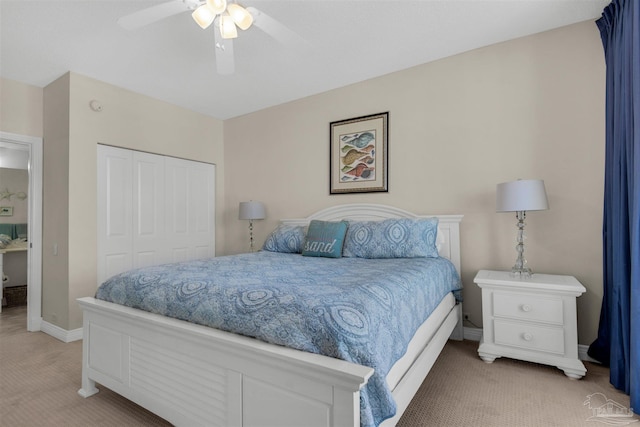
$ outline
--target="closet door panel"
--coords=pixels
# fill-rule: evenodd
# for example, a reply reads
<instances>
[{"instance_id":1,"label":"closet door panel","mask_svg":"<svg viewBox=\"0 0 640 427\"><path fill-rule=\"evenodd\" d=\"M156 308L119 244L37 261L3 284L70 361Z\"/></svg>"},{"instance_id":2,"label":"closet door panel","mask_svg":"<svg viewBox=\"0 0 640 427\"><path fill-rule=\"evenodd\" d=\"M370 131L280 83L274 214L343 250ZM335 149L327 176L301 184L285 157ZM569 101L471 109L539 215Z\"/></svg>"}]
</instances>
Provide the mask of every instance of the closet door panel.
<instances>
[{"instance_id":1,"label":"closet door panel","mask_svg":"<svg viewBox=\"0 0 640 427\"><path fill-rule=\"evenodd\" d=\"M175 247L171 249L171 258L170 262L180 262L187 261L191 259L190 255L190 251L188 247Z\"/></svg>"},{"instance_id":2,"label":"closet door panel","mask_svg":"<svg viewBox=\"0 0 640 427\"><path fill-rule=\"evenodd\" d=\"M189 199L190 213L189 234L192 247L192 259L206 258L214 256L214 250L215 234L214 229L215 225L214 221L215 181L215 166L207 164L198 164L189 169Z\"/></svg>"},{"instance_id":3,"label":"closet door panel","mask_svg":"<svg viewBox=\"0 0 640 427\"><path fill-rule=\"evenodd\" d=\"M132 151L99 145L98 150L98 242L98 284L118 273L131 269L133 265L132 248L132 225L131 221L132 209Z\"/></svg>"},{"instance_id":4,"label":"closet door panel","mask_svg":"<svg viewBox=\"0 0 640 427\"><path fill-rule=\"evenodd\" d=\"M179 159L167 158L165 161L165 182L167 201L167 215L166 222L168 239L167 246L170 252L171 262L179 262L191 259L189 240L189 224L188 187L188 165Z\"/></svg>"},{"instance_id":5,"label":"closet door panel","mask_svg":"<svg viewBox=\"0 0 640 427\"><path fill-rule=\"evenodd\" d=\"M132 260L132 256L131 251L127 253L119 253L109 254L104 257L103 262L103 270L104 272L100 278L99 276L98 284L102 283L109 278L115 275L125 271L129 270L133 267Z\"/></svg>"},{"instance_id":6,"label":"closet door panel","mask_svg":"<svg viewBox=\"0 0 640 427\"><path fill-rule=\"evenodd\" d=\"M167 223L169 233L175 234L174 238L178 236L182 236L186 237L188 230L188 207L187 203L188 197L187 193L188 175L188 167L185 165L176 164L176 159L167 159L165 165L166 189L168 214Z\"/></svg>"},{"instance_id":7,"label":"closet door panel","mask_svg":"<svg viewBox=\"0 0 640 427\"><path fill-rule=\"evenodd\" d=\"M188 260L215 256L214 214L215 210L215 166L213 165L174 158L165 158L166 189L168 210L170 217L167 222L171 239L168 245L171 249L173 261Z\"/></svg>"},{"instance_id":8,"label":"closet door panel","mask_svg":"<svg viewBox=\"0 0 640 427\"><path fill-rule=\"evenodd\" d=\"M195 168L190 170L189 185L189 204L191 209L190 228L194 233L206 235L212 232L210 217L210 207L211 193L210 195L212 177L210 176L208 168L204 167Z\"/></svg>"},{"instance_id":9,"label":"closet door panel","mask_svg":"<svg viewBox=\"0 0 640 427\"><path fill-rule=\"evenodd\" d=\"M164 178L164 157L146 153L134 152L134 160L133 164L134 172L133 216L134 220L133 240L134 268L161 264L168 261L168 251L166 245L165 215Z\"/></svg>"},{"instance_id":10,"label":"closet door panel","mask_svg":"<svg viewBox=\"0 0 640 427\"><path fill-rule=\"evenodd\" d=\"M211 245L202 245L194 248L194 259L199 259L210 258L214 256L213 253L213 249Z\"/></svg>"}]
</instances>

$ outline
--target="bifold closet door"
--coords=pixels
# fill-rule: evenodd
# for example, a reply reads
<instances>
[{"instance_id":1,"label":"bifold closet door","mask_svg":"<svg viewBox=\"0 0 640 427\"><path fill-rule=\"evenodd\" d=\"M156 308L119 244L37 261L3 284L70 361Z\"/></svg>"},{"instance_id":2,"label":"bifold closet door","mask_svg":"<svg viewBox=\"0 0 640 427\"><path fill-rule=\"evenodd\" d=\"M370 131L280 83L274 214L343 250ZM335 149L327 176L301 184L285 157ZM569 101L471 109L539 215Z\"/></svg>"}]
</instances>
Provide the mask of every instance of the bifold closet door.
<instances>
[{"instance_id":1,"label":"bifold closet door","mask_svg":"<svg viewBox=\"0 0 640 427\"><path fill-rule=\"evenodd\" d=\"M133 224L132 220L133 168L133 151L98 145L98 162L97 166L98 180L97 196L98 200L97 213L97 227L98 235L97 262L98 284L116 274L133 268Z\"/></svg>"},{"instance_id":2,"label":"bifold closet door","mask_svg":"<svg viewBox=\"0 0 640 427\"><path fill-rule=\"evenodd\" d=\"M214 256L215 226L214 208L215 194L215 169L214 165L166 157L165 170L166 220L167 234L172 237L167 243L169 254L168 262L177 262L192 259L200 259Z\"/></svg>"},{"instance_id":3,"label":"bifold closet door","mask_svg":"<svg viewBox=\"0 0 640 427\"><path fill-rule=\"evenodd\" d=\"M215 165L124 149L98 145L98 284L115 274L134 268L215 256Z\"/></svg>"},{"instance_id":4,"label":"bifold closet door","mask_svg":"<svg viewBox=\"0 0 640 427\"><path fill-rule=\"evenodd\" d=\"M132 230L133 244L133 268L158 265L169 261L167 243L168 238L165 226L165 187L164 183L165 157L158 155L133 151L133 175L132 208L133 226Z\"/></svg>"}]
</instances>

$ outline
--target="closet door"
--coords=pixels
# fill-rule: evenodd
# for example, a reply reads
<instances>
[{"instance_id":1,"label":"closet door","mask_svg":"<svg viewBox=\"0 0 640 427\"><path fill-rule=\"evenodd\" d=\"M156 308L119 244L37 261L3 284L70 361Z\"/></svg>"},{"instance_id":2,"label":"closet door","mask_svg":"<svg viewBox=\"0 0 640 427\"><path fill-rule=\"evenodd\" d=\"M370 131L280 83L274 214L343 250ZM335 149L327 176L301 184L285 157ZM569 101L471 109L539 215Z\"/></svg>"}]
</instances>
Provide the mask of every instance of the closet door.
<instances>
[{"instance_id":1,"label":"closet door","mask_svg":"<svg viewBox=\"0 0 640 427\"><path fill-rule=\"evenodd\" d=\"M210 257L215 256L215 165L112 147L98 145L98 285L117 273L135 268Z\"/></svg>"},{"instance_id":2,"label":"closet door","mask_svg":"<svg viewBox=\"0 0 640 427\"><path fill-rule=\"evenodd\" d=\"M166 231L164 225L165 221L164 172L165 157L158 155L140 152L133 152L133 205L132 209L133 221L133 268L157 265L167 262L168 258Z\"/></svg>"},{"instance_id":3,"label":"closet door","mask_svg":"<svg viewBox=\"0 0 640 427\"><path fill-rule=\"evenodd\" d=\"M174 262L211 257L215 255L215 233L214 229L215 195L215 165L201 163L174 158L166 157L165 162L166 227L168 239L169 261Z\"/></svg>"},{"instance_id":4,"label":"closet door","mask_svg":"<svg viewBox=\"0 0 640 427\"><path fill-rule=\"evenodd\" d=\"M131 269L133 265L133 250L132 243L133 239L132 214L132 170L133 154L130 150L98 145L98 187L97 191L98 201L98 237L97 263L98 271L98 284L118 273Z\"/></svg>"}]
</instances>

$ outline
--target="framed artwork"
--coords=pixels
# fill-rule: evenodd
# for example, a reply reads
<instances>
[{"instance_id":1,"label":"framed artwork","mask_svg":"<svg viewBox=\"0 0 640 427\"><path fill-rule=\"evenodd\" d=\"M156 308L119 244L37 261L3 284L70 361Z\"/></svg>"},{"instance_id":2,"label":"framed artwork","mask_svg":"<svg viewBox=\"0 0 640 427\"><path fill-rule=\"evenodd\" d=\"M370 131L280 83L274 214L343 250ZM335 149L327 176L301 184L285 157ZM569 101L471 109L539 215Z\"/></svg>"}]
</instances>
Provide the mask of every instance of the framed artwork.
<instances>
[{"instance_id":1,"label":"framed artwork","mask_svg":"<svg viewBox=\"0 0 640 427\"><path fill-rule=\"evenodd\" d=\"M13 207L9 207L5 206L4 207L0 207L0 216L12 216L13 214Z\"/></svg>"},{"instance_id":2,"label":"framed artwork","mask_svg":"<svg viewBox=\"0 0 640 427\"><path fill-rule=\"evenodd\" d=\"M330 194L362 193L375 192L388 192L388 112L384 112L330 123Z\"/></svg>"}]
</instances>

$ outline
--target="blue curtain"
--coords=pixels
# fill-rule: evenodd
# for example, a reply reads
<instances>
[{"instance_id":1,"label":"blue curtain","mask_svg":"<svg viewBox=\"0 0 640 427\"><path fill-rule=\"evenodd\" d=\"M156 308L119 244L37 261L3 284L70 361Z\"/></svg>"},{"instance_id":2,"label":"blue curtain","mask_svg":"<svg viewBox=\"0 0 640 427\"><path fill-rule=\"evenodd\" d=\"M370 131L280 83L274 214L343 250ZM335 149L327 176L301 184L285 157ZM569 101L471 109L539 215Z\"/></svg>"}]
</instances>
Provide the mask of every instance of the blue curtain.
<instances>
[{"instance_id":1,"label":"blue curtain","mask_svg":"<svg viewBox=\"0 0 640 427\"><path fill-rule=\"evenodd\" d=\"M606 141L603 243L603 278L604 290L598 338L589 348L589 355L610 366L610 380L615 387L631 395L631 408L640 409L640 73L640 0L613 0L605 9L602 16L596 23L600 31L605 53L606 71Z\"/></svg>"}]
</instances>

